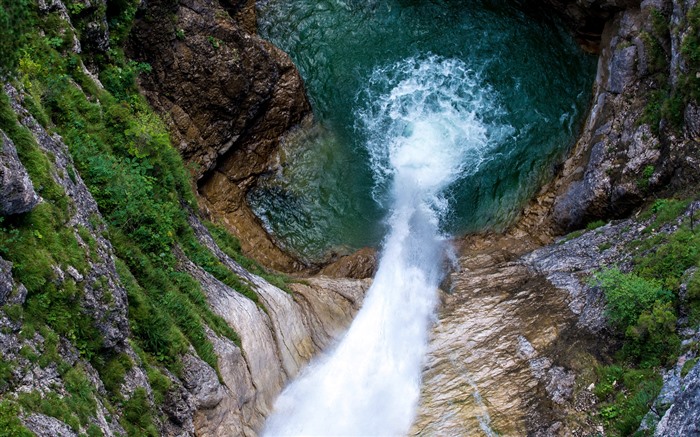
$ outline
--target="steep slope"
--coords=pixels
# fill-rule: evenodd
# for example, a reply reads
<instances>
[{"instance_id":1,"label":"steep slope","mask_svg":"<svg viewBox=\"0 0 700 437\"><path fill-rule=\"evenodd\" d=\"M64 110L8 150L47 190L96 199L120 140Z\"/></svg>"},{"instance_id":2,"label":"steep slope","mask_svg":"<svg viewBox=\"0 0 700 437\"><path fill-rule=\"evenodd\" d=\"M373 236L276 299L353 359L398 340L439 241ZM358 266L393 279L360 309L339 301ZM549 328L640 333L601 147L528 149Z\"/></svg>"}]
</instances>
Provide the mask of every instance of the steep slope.
<instances>
[{"instance_id":1,"label":"steep slope","mask_svg":"<svg viewBox=\"0 0 700 437\"><path fill-rule=\"evenodd\" d=\"M271 274L241 255L237 241L222 229L199 218L183 164L170 142L164 126L137 93L133 77L151 68L125 60L117 48L135 15L137 3L71 2L54 1L33 6L22 2L2 5L29 25L6 28L21 42L16 66L3 65L17 74L7 80L0 98L0 129L2 133L2 191L9 193L0 223L0 312L2 364L0 368L0 432L4 435L146 435L254 435L283 385L300 367L341 332L361 303L367 281L319 278L299 282Z\"/></svg>"}]
</instances>

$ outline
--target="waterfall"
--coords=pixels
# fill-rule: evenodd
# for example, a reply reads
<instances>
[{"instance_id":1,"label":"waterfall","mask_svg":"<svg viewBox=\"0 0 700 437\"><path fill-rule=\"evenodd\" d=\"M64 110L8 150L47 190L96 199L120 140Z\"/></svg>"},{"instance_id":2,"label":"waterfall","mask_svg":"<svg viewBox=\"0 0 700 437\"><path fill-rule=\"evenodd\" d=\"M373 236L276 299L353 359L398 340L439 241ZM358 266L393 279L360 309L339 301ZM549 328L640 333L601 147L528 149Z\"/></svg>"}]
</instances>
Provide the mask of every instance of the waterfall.
<instances>
[{"instance_id":1,"label":"waterfall","mask_svg":"<svg viewBox=\"0 0 700 437\"><path fill-rule=\"evenodd\" d=\"M508 126L497 126L488 121L497 110L492 90L480 83L480 76L459 60L428 56L408 59L374 70L361 101L370 102L356 112L358 135L364 136L375 177L375 198L391 211L387 220L389 232L384 241L376 275L362 307L348 331L337 345L312 362L281 394L265 427L264 435L402 435L410 429L419 399L422 362L437 301L437 289L443 277L448 244L440 229L440 221L449 211L449 187L461 177L475 172L489 157L489 151L501 136L511 133Z\"/></svg>"}]
</instances>

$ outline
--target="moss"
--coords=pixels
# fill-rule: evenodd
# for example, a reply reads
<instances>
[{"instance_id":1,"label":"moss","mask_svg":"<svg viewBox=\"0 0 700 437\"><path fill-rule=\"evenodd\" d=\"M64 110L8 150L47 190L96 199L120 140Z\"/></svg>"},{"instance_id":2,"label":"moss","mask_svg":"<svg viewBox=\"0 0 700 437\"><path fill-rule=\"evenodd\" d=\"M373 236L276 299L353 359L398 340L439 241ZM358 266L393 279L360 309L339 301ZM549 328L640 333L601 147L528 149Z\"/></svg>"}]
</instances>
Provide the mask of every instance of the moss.
<instances>
[{"instance_id":1,"label":"moss","mask_svg":"<svg viewBox=\"0 0 700 437\"><path fill-rule=\"evenodd\" d=\"M605 225L606 223L606 221L602 220L595 220L597 221L590 222L586 225L586 229L589 230L594 230Z\"/></svg>"}]
</instances>

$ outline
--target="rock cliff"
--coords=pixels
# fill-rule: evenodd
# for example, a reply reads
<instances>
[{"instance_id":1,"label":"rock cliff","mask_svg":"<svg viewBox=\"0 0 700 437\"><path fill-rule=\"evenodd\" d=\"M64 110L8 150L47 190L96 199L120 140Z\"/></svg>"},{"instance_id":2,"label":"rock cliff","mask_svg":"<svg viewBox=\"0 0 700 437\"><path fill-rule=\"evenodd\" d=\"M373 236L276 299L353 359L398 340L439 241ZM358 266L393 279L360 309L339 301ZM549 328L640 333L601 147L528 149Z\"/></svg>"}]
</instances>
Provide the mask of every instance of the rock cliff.
<instances>
[{"instance_id":1,"label":"rock cliff","mask_svg":"<svg viewBox=\"0 0 700 437\"><path fill-rule=\"evenodd\" d=\"M43 50L67 61L67 71L40 63L47 60L37 57L21 81L6 81L2 91L0 170L0 253L14 261L0 258L0 429L14 435L71 436L80 435L256 435L281 388L310 358L329 345L345 329L362 302L369 280L322 276L289 282L285 291L243 267L239 261L264 271L229 247L222 249L196 212L175 191L167 195L187 213L171 252L175 262L166 266L158 259L172 256L164 251L144 258L133 238L116 229L114 217L105 214L105 192L96 184L95 171L108 171L109 186L132 192L111 194L138 197L138 187L121 185L131 168L142 184L165 183L172 177L162 160L156 169L147 162L162 151L137 151L158 137L157 127L144 108L115 100L130 94L130 82L120 82L130 67L106 63L104 56L114 56L110 31L123 32L117 21L135 10L98 1L52 2L38 1L37 21L56 37ZM299 76L284 53L248 33L253 30L252 3L182 2L178 27L188 36L152 45L171 62L180 62L187 71L178 72L154 58L152 75L142 81L155 107L180 119L172 125L181 153L201 166L195 173L205 182L222 173L242 195L256 173L265 172L280 136L309 113ZM104 147L111 140L98 132L100 126L119 123L137 116L145 117L130 127L141 133L128 138L126 151ZM180 315L148 306L156 291L144 278L166 288L158 305L179 309ZM133 36L137 39L153 14L143 3ZM175 356L162 356L155 352L163 340L179 345ZM148 238L142 219L132 215L125 226ZM182 83L184 75L211 94L209 100ZM100 153L83 154L85 145L103 145ZM212 72L218 74L216 87L201 77ZM151 8L172 8L172 2L152 2ZM164 326L179 326L180 333L163 333ZM151 90L161 80L173 90ZM245 206L234 194L225 201ZM185 87L190 94L168 100ZM83 106L61 112L76 102ZM164 30L154 25L154 36ZM36 40L47 45L49 37ZM92 167L80 167L89 160Z\"/></svg>"},{"instance_id":2,"label":"rock cliff","mask_svg":"<svg viewBox=\"0 0 700 437\"><path fill-rule=\"evenodd\" d=\"M248 207L245 195L260 174L275 170L277 149L283 136L311 113L302 81L292 62L286 54L255 34L255 19L254 1L192 0L178 2L155 0L145 3L140 11L129 41L129 53L135 59L150 64L152 72L141 79L141 84L150 102L164 117L171 127L176 147L188 162L197 181L204 208L220 219L240 238L244 251L270 267L285 271L300 270L306 266L277 248ZM167 21L159 17L172 17Z\"/></svg>"},{"instance_id":3,"label":"rock cliff","mask_svg":"<svg viewBox=\"0 0 700 437\"><path fill-rule=\"evenodd\" d=\"M101 120L130 134L124 157L107 162L93 161L106 174L116 168L137 174L144 184L168 183L163 162L147 166L153 137L147 111L130 103L129 83L123 81L135 67L125 63L106 75L102 65L120 49L110 45L129 34L126 52L151 70L138 78L145 96L169 126L175 147L191 166L203 210L221 220L239 236L244 250L270 266L290 272L307 267L278 249L246 205L245 195L260 174L273 170L280 138L311 115L301 79L286 54L256 36L253 0L156 0L127 2L38 0L38 14L59 29L42 29L41 48L57 57L22 63L24 78L4 85L12 114L1 122L22 127L39 153L22 149L3 124L0 154L0 252L5 257L51 244L63 255L40 260L41 278L23 262L0 260L0 422L41 435L125 435L256 435L283 385L342 332L360 306L368 281L373 269L375 253L364 251L325 268L320 276L290 282L286 291L256 273L225 246L177 191L170 194L184 213L183 225L168 231L171 245L140 257L131 235L150 237L153 230L131 216L121 229L100 205L110 200L89 169L79 170L76 161L86 143L109 141L89 123ZM657 227L654 217L627 219L555 240L556 236L593 220L626 217L653 195L693 190L698 180L698 146L697 59L688 54L688 41L697 36L697 3L677 0L575 2L550 0L539 3L560 13L589 50L601 52L592 106L581 136L558 175L531 204L506 236L473 236L459 242L459 268L450 275L427 357L421 405L412 433L419 435L523 435L560 435L599 432L603 420L588 413L596 406L594 364L608 362L618 340L605 319L603 292L588 279L600 267L631 268L630 241L642 242L677 232L683 219L692 223L696 204L682 212L678 223ZM657 436L697 432L698 365L684 375L683 365L697 358L691 347L665 377L664 412L655 415ZM160 338L138 325L144 312L154 322L147 327L178 326L176 358L157 354ZM48 295L65 299L76 311L51 312L51 321L34 317ZM71 118L60 110L75 98L87 116ZM56 59L68 59L65 71L52 71ZM119 123L131 117L142 123L124 130ZM156 299L170 313L147 306L147 299ZM47 163L48 178L39 179L35 169ZM120 20L130 13L131 33ZM153 408L153 424L141 418ZM188 311L198 305L194 318L185 320ZM39 226L49 221L52 235ZM47 219L48 206L59 211ZM102 149L91 158L114 152ZM139 187L127 185L134 197ZM683 340L692 344L695 331ZM43 76L54 78L47 87Z\"/></svg>"},{"instance_id":4,"label":"rock cliff","mask_svg":"<svg viewBox=\"0 0 700 437\"><path fill-rule=\"evenodd\" d=\"M598 16L602 23L599 49L600 55L591 108L579 138L557 176L525 212L523 220L517 225L531 234L538 234L538 226L549 236L579 228L589 222L603 218L623 218L655 194L677 192L698 184L699 164L695 157L698 151L697 116L698 101L694 91L697 87L697 66L690 53L690 35L698 24L693 22L691 11L697 7L695 1L647 1L640 2L573 4L557 3L560 13L566 16Z\"/></svg>"}]
</instances>

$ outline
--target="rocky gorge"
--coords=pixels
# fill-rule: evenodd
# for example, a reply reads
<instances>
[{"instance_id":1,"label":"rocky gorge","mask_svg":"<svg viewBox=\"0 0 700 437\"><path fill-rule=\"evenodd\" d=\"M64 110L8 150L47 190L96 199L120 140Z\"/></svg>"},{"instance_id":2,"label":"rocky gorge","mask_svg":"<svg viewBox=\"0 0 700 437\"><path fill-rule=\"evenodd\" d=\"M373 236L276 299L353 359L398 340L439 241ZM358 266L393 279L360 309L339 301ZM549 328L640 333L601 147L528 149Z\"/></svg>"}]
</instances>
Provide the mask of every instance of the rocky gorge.
<instances>
[{"instance_id":1,"label":"rocky gorge","mask_svg":"<svg viewBox=\"0 0 700 437\"><path fill-rule=\"evenodd\" d=\"M0 433L50 435L257 435L279 391L306 363L341 335L362 303L375 264L374 254L368 249L325 267L320 274L279 282L235 252L211 219L239 238L241 252L278 271L311 273L317 269L280 250L247 206L244 195L260 175L275 170L285 134L312 121L301 78L287 55L255 35L255 2L198 0L133 2L41 0L35 6L48 46L72 63L61 73L70 77L62 91L97 106L101 115L66 121L71 101L57 94L57 83L44 82L53 71L25 54L16 79L6 79L0 160L2 235L0 255L0 348L4 360L0 373ZM693 224L697 203L687 203L663 219L664 205L649 201L658 197L684 196L693 199L698 176L698 59L689 45L698 39L697 5L692 2L651 0L642 2L546 2L525 5L532 13L559 12L586 48L600 52L590 112L569 157L506 233L468 236L457 241L459 263L446 280L425 366L420 406L412 435L616 435L600 409L611 407L597 388L613 383L595 372L596 366L611 363L622 337L606 321L604 289L591 280L600 269L614 267L630 272L648 244L659 245ZM183 211L166 251L160 246L145 257L128 259L135 246L147 254L151 247L127 242L159 228L131 227L132 217L120 222L100 177L87 169L93 164L72 128L91 130L103 142L91 118L103 117L106 127L151 113L134 103L137 94L121 81L140 65L149 65L139 77L139 89L164 121L173 146L188 164L197 195L193 202L182 201L191 187L179 185L174 204ZM659 435L694 435L698 420L697 328L682 314L678 320L683 348L663 377L664 385L645 426ZM124 151L114 144L112 165L163 182L170 176L153 145L161 127L134 125ZM195 313L191 320L178 320L178 311L149 313L148 318L168 320L183 339L173 362L141 326L137 313L150 305L166 307L178 302ZM40 315L45 301L54 308L65 304L47 294L63 294L79 313ZM45 247L51 257L37 268L18 253ZM678 290L688 289L695 271L688 267ZM612 220L563 237L558 236L601 220ZM118 43L125 43L127 62L118 61ZM88 322L73 326L64 321L74 316ZM692 297L684 296L678 306L689 309ZM152 161L155 165L138 168L136 159ZM126 97L113 104L110 98L121 91ZM637 213L652 202L649 214ZM201 289L201 298L185 290Z\"/></svg>"}]
</instances>

